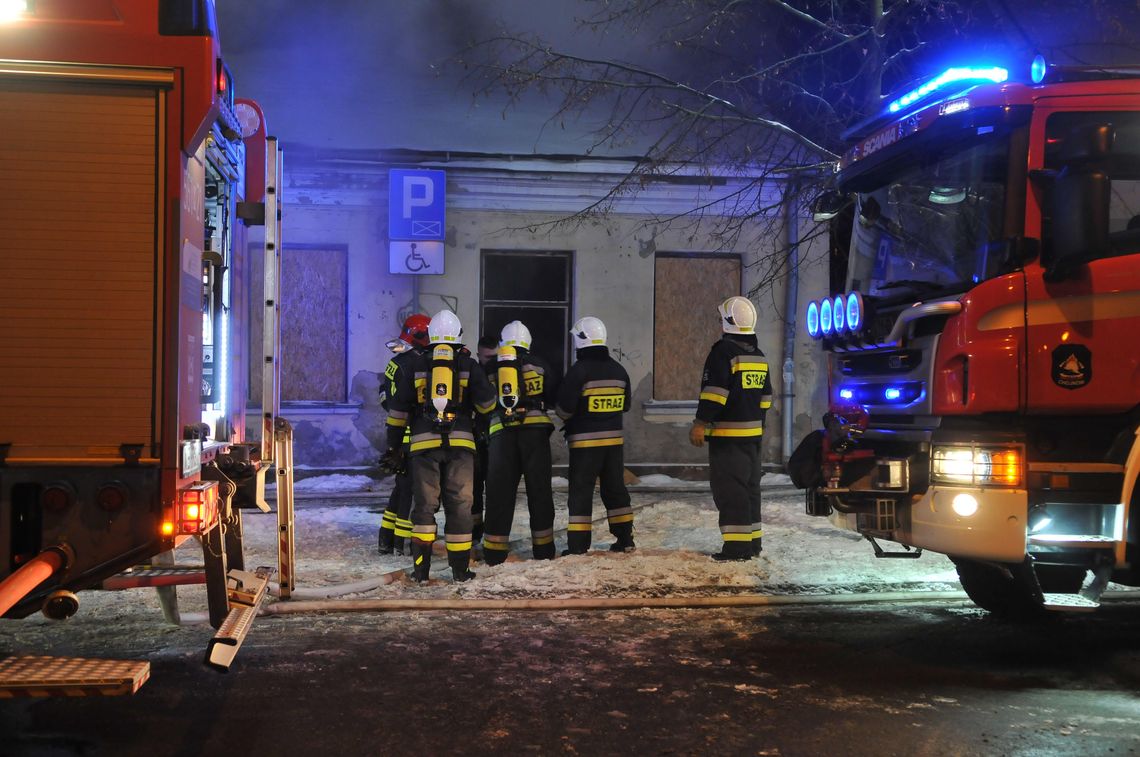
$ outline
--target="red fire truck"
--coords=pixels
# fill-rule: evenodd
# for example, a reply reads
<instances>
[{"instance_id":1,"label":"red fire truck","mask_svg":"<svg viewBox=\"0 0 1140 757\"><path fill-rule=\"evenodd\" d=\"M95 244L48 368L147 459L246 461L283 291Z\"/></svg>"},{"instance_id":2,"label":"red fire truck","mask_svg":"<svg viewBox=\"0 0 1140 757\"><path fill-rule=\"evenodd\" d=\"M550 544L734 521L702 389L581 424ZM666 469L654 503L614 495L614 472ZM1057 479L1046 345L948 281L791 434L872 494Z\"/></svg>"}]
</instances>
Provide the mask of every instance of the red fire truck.
<instances>
[{"instance_id":1,"label":"red fire truck","mask_svg":"<svg viewBox=\"0 0 1140 757\"><path fill-rule=\"evenodd\" d=\"M0 617L19 618L41 609L51 617L66 617L77 610L76 591L104 585L126 569L168 552L190 537L202 540L210 618L215 627L240 620L232 611L262 594L268 576L243 571L240 508L263 507L264 477L279 450L276 371L280 153L255 102L234 99L234 82L221 56L212 0L26 0L0 22L0 362ZM245 412L252 361L264 408L261 440L247 443ZM249 623L226 630L225 645L236 648ZM264 322L262 341L251 345L251 319ZM137 573L126 585L148 584Z\"/></svg>"},{"instance_id":2,"label":"red fire truck","mask_svg":"<svg viewBox=\"0 0 1140 757\"><path fill-rule=\"evenodd\" d=\"M816 201L817 219L831 218L831 294L808 304L804 323L829 356L829 409L822 428L804 439L789 465L797 484L807 489L807 511L867 537L880 557L914 556L927 549L949 555L972 601L996 614L1096 607L1106 583L1140 584L1140 271L1140 68L1055 67L1038 57L1022 82L995 66L953 68L892 100L880 115L848 132L853 144L841 161L836 188ZM884 550L883 540L903 546Z\"/></svg>"}]
</instances>

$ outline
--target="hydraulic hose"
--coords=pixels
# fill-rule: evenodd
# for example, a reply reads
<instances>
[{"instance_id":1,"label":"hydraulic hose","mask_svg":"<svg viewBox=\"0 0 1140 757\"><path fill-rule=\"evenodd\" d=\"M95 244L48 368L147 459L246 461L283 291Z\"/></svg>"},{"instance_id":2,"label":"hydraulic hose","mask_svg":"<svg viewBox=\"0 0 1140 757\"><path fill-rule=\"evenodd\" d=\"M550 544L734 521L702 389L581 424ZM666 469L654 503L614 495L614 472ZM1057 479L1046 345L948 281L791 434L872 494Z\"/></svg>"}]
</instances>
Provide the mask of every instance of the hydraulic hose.
<instances>
[{"instance_id":1,"label":"hydraulic hose","mask_svg":"<svg viewBox=\"0 0 1140 757\"><path fill-rule=\"evenodd\" d=\"M70 562L70 550L63 546L55 546L45 550L0 582L0 618L45 581L66 567Z\"/></svg>"}]
</instances>

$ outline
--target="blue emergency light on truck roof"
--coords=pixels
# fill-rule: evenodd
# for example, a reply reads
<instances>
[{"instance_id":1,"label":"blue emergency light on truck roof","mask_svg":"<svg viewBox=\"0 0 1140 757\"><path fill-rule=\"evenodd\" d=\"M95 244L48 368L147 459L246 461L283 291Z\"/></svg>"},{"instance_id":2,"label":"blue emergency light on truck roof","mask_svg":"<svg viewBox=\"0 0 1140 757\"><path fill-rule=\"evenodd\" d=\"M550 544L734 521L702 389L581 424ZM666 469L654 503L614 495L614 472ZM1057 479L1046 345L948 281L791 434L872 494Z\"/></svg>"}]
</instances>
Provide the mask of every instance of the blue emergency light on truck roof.
<instances>
[{"instance_id":1,"label":"blue emergency light on truck roof","mask_svg":"<svg viewBox=\"0 0 1140 757\"><path fill-rule=\"evenodd\" d=\"M889 103L887 107L887 112L896 113L904 108L953 83L968 81L989 81L995 83L1002 83L1008 79L1008 70L1000 67L952 67Z\"/></svg>"}]
</instances>

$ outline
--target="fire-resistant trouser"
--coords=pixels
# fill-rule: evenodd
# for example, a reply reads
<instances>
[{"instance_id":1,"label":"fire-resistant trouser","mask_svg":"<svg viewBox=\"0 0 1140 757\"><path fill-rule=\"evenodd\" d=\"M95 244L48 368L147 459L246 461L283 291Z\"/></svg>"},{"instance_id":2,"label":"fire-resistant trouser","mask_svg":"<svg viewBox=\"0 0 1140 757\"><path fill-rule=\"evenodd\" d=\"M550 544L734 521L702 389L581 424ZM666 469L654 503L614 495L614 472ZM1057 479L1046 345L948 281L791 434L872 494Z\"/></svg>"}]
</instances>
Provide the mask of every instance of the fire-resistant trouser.
<instances>
[{"instance_id":1,"label":"fire-resistant trouser","mask_svg":"<svg viewBox=\"0 0 1140 757\"><path fill-rule=\"evenodd\" d=\"M761 443L759 438L746 441L714 438L709 439L709 478L714 501L719 513L719 524L724 542L724 553L748 556L760 553L762 535L760 482L762 475L760 460Z\"/></svg>"},{"instance_id":2,"label":"fire-resistant trouser","mask_svg":"<svg viewBox=\"0 0 1140 757\"><path fill-rule=\"evenodd\" d=\"M442 502L445 512L445 537L449 563L461 562L465 566L470 559L471 543L474 454L469 448L434 448L411 456L409 467L412 476L413 506L411 515L412 527L412 552L414 567L413 575L418 580L425 580L430 566L432 545L437 535L435 515Z\"/></svg>"},{"instance_id":3,"label":"fire-resistant trouser","mask_svg":"<svg viewBox=\"0 0 1140 757\"><path fill-rule=\"evenodd\" d=\"M409 468L404 473L394 476L392 490L382 518L380 539L381 547L386 542L393 545L397 554L404 554L406 541L411 535L412 524L410 518L413 498L412 489L411 473Z\"/></svg>"},{"instance_id":4,"label":"fire-resistant trouser","mask_svg":"<svg viewBox=\"0 0 1140 757\"><path fill-rule=\"evenodd\" d=\"M607 512L609 529L621 545L632 545L633 512L630 506L630 497L624 481L624 462L623 445L571 448L569 452L568 532L567 539L568 552L575 554L585 553L590 548L592 533L592 515L594 486L596 481L600 483L600 495Z\"/></svg>"},{"instance_id":5,"label":"fire-resistant trouser","mask_svg":"<svg viewBox=\"0 0 1140 757\"><path fill-rule=\"evenodd\" d=\"M553 559L555 555L554 534L554 507L551 479L552 460L549 439L553 427L544 424L501 431L490 437L488 455L486 511L484 516L483 559L489 565L501 564L509 554L509 540L520 478L524 476L532 539L532 551L534 559Z\"/></svg>"},{"instance_id":6,"label":"fire-resistant trouser","mask_svg":"<svg viewBox=\"0 0 1140 757\"><path fill-rule=\"evenodd\" d=\"M473 506L472 510L473 520L473 542L477 545L482 539L484 528L484 495L486 483L488 464L488 441L485 435L481 437L477 435L474 474Z\"/></svg>"}]
</instances>

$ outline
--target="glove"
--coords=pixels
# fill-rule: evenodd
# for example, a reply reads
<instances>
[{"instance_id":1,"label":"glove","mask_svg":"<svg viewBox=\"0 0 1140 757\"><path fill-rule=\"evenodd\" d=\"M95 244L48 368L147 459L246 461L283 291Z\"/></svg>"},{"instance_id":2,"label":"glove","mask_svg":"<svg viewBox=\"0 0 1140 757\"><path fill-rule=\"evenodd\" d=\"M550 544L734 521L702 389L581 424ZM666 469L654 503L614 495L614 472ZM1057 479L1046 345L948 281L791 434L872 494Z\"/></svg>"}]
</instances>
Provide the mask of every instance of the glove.
<instances>
[{"instance_id":1,"label":"glove","mask_svg":"<svg viewBox=\"0 0 1140 757\"><path fill-rule=\"evenodd\" d=\"M379 464L380 470L383 475L403 475L406 471L406 454L403 444L393 447L389 447L381 458Z\"/></svg>"},{"instance_id":2,"label":"glove","mask_svg":"<svg viewBox=\"0 0 1140 757\"><path fill-rule=\"evenodd\" d=\"M695 418L689 432L689 440L691 444L696 447L703 447L705 440L705 431L708 426L706 422Z\"/></svg>"}]
</instances>

